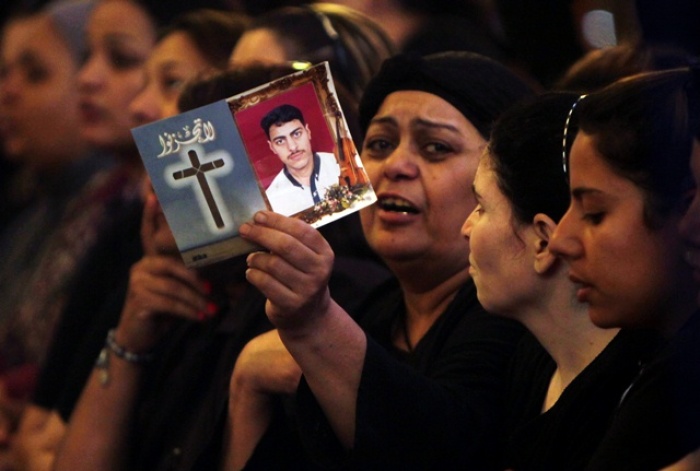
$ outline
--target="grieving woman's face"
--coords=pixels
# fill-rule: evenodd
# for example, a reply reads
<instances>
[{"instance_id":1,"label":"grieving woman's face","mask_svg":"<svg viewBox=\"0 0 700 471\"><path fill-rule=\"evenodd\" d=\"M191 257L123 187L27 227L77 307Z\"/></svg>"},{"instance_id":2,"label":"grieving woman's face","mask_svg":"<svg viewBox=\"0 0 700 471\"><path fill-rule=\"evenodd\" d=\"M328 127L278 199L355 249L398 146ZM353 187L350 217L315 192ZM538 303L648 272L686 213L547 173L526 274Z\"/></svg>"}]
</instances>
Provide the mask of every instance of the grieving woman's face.
<instances>
[{"instance_id":1,"label":"grieving woman's face","mask_svg":"<svg viewBox=\"0 0 700 471\"><path fill-rule=\"evenodd\" d=\"M397 91L387 96L369 125L362 150L362 159L378 198L377 203L363 210L361 214L363 229L370 246L388 262L419 261L442 266L445 277L467 270L469 245L460 232L461 225L476 205L471 189L479 158L486 142L470 121L448 102L433 94L417 91Z\"/></svg>"}]
</instances>

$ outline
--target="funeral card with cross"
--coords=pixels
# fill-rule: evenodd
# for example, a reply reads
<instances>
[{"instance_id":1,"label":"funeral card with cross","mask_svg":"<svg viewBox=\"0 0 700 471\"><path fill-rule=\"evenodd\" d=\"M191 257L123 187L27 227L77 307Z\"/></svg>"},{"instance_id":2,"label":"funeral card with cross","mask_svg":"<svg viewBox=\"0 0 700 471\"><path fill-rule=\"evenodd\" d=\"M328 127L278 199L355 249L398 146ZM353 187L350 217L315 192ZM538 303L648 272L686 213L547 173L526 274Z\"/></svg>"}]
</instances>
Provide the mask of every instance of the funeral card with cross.
<instances>
[{"instance_id":1,"label":"funeral card with cross","mask_svg":"<svg viewBox=\"0 0 700 471\"><path fill-rule=\"evenodd\" d=\"M258 249L239 236L238 228L258 211L266 209L303 220L316 227L329 223L373 203L376 198L352 140L338 100L327 63L322 63L233 97L134 129L132 133L164 213L185 263L191 267L201 267Z\"/></svg>"}]
</instances>

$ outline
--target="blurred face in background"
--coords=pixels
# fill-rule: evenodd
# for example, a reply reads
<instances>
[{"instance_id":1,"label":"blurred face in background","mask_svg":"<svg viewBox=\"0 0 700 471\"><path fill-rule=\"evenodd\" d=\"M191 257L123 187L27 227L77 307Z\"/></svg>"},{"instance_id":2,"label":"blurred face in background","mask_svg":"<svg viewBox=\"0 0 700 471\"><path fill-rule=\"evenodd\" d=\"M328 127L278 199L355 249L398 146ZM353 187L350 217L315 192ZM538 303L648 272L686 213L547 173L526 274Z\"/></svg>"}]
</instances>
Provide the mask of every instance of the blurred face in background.
<instances>
[{"instance_id":1,"label":"blurred face in background","mask_svg":"<svg viewBox=\"0 0 700 471\"><path fill-rule=\"evenodd\" d=\"M130 104L129 110L136 125L142 125L179 114L178 100L185 83L212 68L197 48L186 32L176 31L160 39L147 61L145 68L145 85ZM146 253L177 255L179 254L175 240L149 180L146 185L145 198L147 209L144 213L144 218L150 217L149 221L143 220L142 239Z\"/></svg>"},{"instance_id":2,"label":"blurred face in background","mask_svg":"<svg viewBox=\"0 0 700 471\"><path fill-rule=\"evenodd\" d=\"M700 183L700 141L694 140L693 149L690 162L691 169L695 184L695 188L690 205L688 209L680 223L680 230L686 244L686 260L693 269L693 276L696 283L700 285L700 190L697 188ZM700 305L700 296L697 301Z\"/></svg>"},{"instance_id":3,"label":"blurred face in background","mask_svg":"<svg viewBox=\"0 0 700 471\"><path fill-rule=\"evenodd\" d=\"M300 58L292 58L288 57L280 39L274 32L266 28L260 28L247 31L243 34L237 43L233 51L229 62L233 65L242 65L257 62L268 64L283 64L291 60L296 60Z\"/></svg>"},{"instance_id":4,"label":"blurred face in background","mask_svg":"<svg viewBox=\"0 0 700 471\"><path fill-rule=\"evenodd\" d=\"M182 31L176 31L162 38L152 52L146 64L146 75L145 86L130 104L130 111L134 120L140 125L175 115L179 112L177 105L178 99L185 83L213 68L211 64L202 55L188 34Z\"/></svg>"},{"instance_id":5,"label":"blurred face in background","mask_svg":"<svg viewBox=\"0 0 700 471\"><path fill-rule=\"evenodd\" d=\"M12 20L4 29L0 54L0 141L8 157L38 168L46 168L80 156L85 152L85 143L80 136L80 122L78 112L77 72L78 66L67 45L47 15L35 15L30 17Z\"/></svg>"},{"instance_id":6,"label":"blurred face in background","mask_svg":"<svg viewBox=\"0 0 700 471\"><path fill-rule=\"evenodd\" d=\"M87 61L80 72L79 83L81 96L80 107L84 136L94 145L117 152L134 149L130 129L137 124L128 106L145 85L145 63L155 44L155 29L146 11L136 3L128 0L102 0L95 8L89 21L87 31L89 54Z\"/></svg>"}]
</instances>

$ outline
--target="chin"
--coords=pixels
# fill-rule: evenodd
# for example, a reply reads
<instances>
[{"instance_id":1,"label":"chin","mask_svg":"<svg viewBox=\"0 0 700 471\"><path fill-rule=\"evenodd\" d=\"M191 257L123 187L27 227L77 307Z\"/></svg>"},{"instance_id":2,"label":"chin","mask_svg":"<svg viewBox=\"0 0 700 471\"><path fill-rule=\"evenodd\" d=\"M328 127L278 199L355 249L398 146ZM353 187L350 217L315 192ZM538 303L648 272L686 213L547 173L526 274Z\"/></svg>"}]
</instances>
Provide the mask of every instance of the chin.
<instances>
[{"instance_id":1,"label":"chin","mask_svg":"<svg viewBox=\"0 0 700 471\"><path fill-rule=\"evenodd\" d=\"M620 317L619 312L613 312L612 310L594 306L589 304L589 308L588 310L590 319L597 327L604 328L614 328L623 326L625 319Z\"/></svg>"}]
</instances>

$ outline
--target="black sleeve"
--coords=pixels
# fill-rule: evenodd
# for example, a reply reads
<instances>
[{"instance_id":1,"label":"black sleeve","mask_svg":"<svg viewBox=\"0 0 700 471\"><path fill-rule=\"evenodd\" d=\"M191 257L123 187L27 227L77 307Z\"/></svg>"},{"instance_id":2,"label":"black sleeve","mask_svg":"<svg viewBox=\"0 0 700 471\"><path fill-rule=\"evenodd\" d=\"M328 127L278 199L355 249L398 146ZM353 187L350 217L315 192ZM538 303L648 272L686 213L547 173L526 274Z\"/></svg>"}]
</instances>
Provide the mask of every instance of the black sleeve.
<instances>
[{"instance_id":1,"label":"black sleeve","mask_svg":"<svg viewBox=\"0 0 700 471\"><path fill-rule=\"evenodd\" d=\"M67 420L92 370L94 362L104 343L107 331L118 323L124 300L131 266L142 257L142 250L140 237L141 203L137 201L123 209L124 213L108 229L80 268L75 284L66 307L58 321L47 355L41 369L32 402L46 409L57 409L63 418Z\"/></svg>"},{"instance_id":2,"label":"black sleeve","mask_svg":"<svg viewBox=\"0 0 700 471\"><path fill-rule=\"evenodd\" d=\"M355 448L347 454L340 448L310 391L303 383L299 390L297 401L304 424L301 428L305 443L315 457L335 466L351 469L442 469L492 469L491 462L495 455L496 439L502 416L505 373L516 343L522 332L520 327L482 312L463 313L463 319L452 331L429 370L423 373L400 361L370 338L358 393Z\"/></svg>"}]
</instances>

